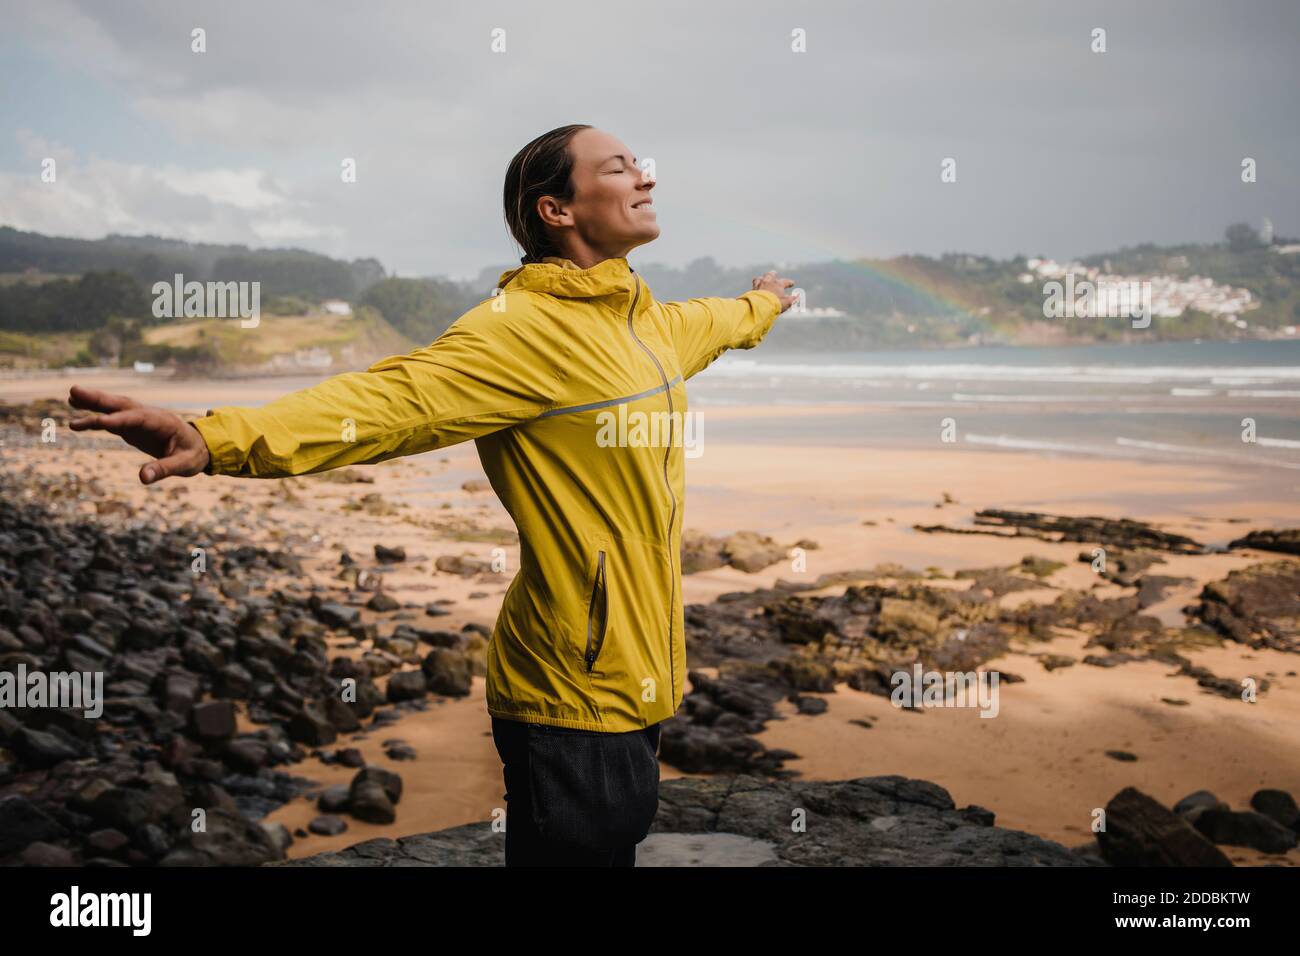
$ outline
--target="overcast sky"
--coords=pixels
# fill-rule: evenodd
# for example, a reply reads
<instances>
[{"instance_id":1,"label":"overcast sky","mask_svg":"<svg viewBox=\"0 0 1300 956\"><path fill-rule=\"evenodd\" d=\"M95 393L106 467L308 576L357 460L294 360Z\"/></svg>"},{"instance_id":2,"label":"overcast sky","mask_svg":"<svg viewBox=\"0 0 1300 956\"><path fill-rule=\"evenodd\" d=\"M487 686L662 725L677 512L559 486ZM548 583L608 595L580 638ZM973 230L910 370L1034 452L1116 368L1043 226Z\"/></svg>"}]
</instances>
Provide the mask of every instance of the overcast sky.
<instances>
[{"instance_id":1,"label":"overcast sky","mask_svg":"<svg viewBox=\"0 0 1300 956\"><path fill-rule=\"evenodd\" d=\"M955 251L1078 256L1140 242L1215 241L1231 221L1271 219L1279 235L1300 235L1300 3L1290 0L1211 2L700 2L368 2L0 0L0 225L93 239L112 232L269 246L293 245L347 258L374 256L399 275L472 275L486 265L517 262L501 213L501 184L510 156L538 133L569 122L592 122L656 161L660 238L632 258L677 265L707 254L728 265ZM1241 183L1242 157L1257 160L1257 183ZM357 183L340 181L343 157L357 159ZM44 157L57 159L57 183L39 180ZM939 181L944 157L957 160L957 183ZM206 29L207 53L191 53L191 30ZM791 52L791 30L806 30L807 53ZM1095 27L1105 28L1107 53L1090 51ZM492 29L505 29L506 53L491 52Z\"/></svg>"}]
</instances>

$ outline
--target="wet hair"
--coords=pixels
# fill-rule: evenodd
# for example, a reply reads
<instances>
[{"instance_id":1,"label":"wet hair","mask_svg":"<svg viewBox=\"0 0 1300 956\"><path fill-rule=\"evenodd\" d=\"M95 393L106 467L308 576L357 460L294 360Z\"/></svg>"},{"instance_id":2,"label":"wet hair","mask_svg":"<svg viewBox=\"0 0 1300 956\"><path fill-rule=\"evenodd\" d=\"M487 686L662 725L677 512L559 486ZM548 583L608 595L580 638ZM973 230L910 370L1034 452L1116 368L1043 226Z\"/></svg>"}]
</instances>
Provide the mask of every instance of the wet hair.
<instances>
[{"instance_id":1,"label":"wet hair","mask_svg":"<svg viewBox=\"0 0 1300 956\"><path fill-rule=\"evenodd\" d=\"M580 130L592 128L589 124L571 124L551 130L537 137L517 153L508 166L504 186L504 209L506 222L514 238L524 252L520 263L536 262L547 256L556 256L560 254L537 211L537 202L542 196L550 195L562 200L572 200L574 193L571 178L573 159L568 148L571 139Z\"/></svg>"}]
</instances>

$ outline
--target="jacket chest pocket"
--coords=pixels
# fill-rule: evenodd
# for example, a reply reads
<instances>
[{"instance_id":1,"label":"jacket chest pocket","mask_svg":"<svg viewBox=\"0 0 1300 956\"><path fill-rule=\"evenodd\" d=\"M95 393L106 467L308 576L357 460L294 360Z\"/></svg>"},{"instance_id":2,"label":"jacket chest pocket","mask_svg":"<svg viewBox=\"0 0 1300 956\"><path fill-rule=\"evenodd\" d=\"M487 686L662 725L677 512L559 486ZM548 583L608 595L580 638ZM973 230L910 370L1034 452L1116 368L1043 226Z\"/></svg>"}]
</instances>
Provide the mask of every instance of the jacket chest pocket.
<instances>
[{"instance_id":1,"label":"jacket chest pocket","mask_svg":"<svg viewBox=\"0 0 1300 956\"><path fill-rule=\"evenodd\" d=\"M584 661L587 672L591 673L604 645L608 625L609 611L609 593L607 581L607 550L601 549L596 551L591 587L589 595L584 655Z\"/></svg>"}]
</instances>

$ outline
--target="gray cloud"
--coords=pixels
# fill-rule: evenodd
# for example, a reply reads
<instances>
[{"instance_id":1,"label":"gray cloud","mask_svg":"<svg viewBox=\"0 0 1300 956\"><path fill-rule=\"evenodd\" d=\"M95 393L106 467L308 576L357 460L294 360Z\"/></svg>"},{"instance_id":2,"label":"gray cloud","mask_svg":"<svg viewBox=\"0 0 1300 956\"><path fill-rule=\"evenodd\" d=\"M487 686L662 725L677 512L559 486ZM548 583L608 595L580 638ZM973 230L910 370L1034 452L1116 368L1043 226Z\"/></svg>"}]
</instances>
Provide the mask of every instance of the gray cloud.
<instances>
[{"instance_id":1,"label":"gray cloud","mask_svg":"<svg viewBox=\"0 0 1300 956\"><path fill-rule=\"evenodd\" d=\"M1 210L20 210L25 226L63 232L79 207L114 199L113 215L85 215L82 230L138 220L142 229L173 222L172 235L249 242L289 242L344 256L375 255L402 273L475 273L482 265L515 259L500 216L501 177L511 155L538 132L571 121L595 122L658 163L661 239L635 255L676 264L702 254L730 263L961 250L1001 255L1024 251L1070 256L1143 241L1210 241L1231 221L1269 216L1281 234L1300 234L1300 179L1297 175L1300 8L1289 2L1076 3L1069 6L1027 2L528 4L319 3L99 4L85 0L15 10L5 18L49 63L96 73L125 110L165 127L177 144L219 147L221 160L192 170L191 182L245 182L279 198L279 209L241 207L238 195L214 195L205 207L182 189L169 143L159 143L157 161L117 163L95 139L62 144L87 163L75 203L61 211L45 197L38 204L15 170L0 179ZM1237 175L1242 156L1258 159L1259 183L1244 186ZM208 54L191 54L188 35L195 25L207 29ZM339 161L357 157L359 183L339 183ZM1097 26L1107 29L1108 53L1091 54L1088 34ZM939 183L940 159L958 159L958 183ZM489 30L506 28L508 53L489 52ZM790 30L807 29L808 54L789 52ZM132 177L159 189L114 187L113 177Z\"/></svg>"}]
</instances>

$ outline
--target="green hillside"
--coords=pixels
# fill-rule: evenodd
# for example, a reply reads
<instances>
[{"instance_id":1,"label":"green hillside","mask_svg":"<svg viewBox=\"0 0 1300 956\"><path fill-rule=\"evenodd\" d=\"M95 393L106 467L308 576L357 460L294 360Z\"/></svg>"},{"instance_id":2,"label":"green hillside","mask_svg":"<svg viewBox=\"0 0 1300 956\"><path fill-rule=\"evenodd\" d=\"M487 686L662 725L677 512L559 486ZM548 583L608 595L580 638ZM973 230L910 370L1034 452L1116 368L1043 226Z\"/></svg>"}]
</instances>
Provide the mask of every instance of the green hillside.
<instances>
[{"instance_id":1,"label":"green hillside","mask_svg":"<svg viewBox=\"0 0 1300 956\"><path fill-rule=\"evenodd\" d=\"M460 315L489 294L505 266L486 266L475 281L389 277L373 258L349 263L301 250L261 250L142 237L111 236L102 240L62 239L0 227L0 365L55 365L71 362L147 360L208 368L250 367L318 346L335 356L386 353L434 340ZM796 278L814 315L785 315L764 342L767 349L828 350L1004 344L1078 344L1091 342L1281 337L1300 320L1300 247L1295 240L1265 240L1243 223L1228 227L1223 242L1162 247L1142 245L1088 257L1082 264L1114 275L1160 278L1166 285L1195 287L1191 277L1208 277L1215 285L1248 289L1258 306L1242 314L1243 327L1192 306L1176 317L1155 317L1149 329L1133 329L1128 319L1044 318L1043 277L1028 275L1025 256L1000 259L960 253L790 265L769 262L729 268L706 256L680 268L637 262L637 267L661 302L711 295L733 296L750 287L751 277L773 267ZM179 271L189 281L260 281L264 328L255 336L241 335L237 321L160 319L152 316L152 282L171 279ZM319 304L329 298L350 302L357 317L336 323Z\"/></svg>"}]
</instances>

